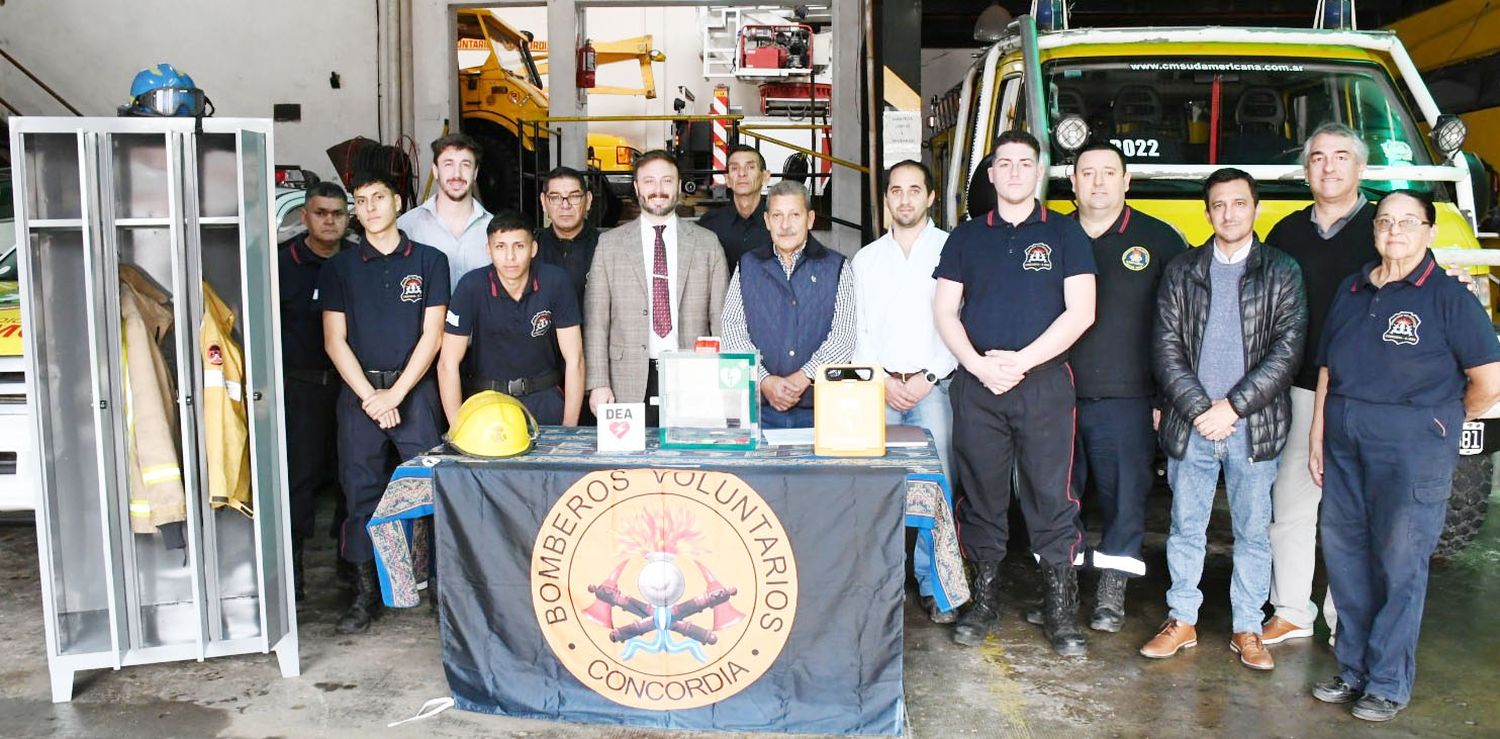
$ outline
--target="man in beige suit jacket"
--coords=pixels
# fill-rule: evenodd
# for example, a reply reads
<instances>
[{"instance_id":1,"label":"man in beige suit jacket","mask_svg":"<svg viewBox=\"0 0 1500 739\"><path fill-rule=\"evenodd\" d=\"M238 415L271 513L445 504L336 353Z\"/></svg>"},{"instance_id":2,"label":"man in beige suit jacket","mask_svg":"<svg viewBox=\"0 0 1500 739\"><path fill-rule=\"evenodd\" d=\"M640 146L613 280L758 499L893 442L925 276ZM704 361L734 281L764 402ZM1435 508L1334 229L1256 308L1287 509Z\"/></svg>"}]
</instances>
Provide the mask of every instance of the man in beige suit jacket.
<instances>
[{"instance_id":1,"label":"man in beige suit jacket","mask_svg":"<svg viewBox=\"0 0 1500 739\"><path fill-rule=\"evenodd\" d=\"M679 186L678 166L673 156L661 150L643 153L634 166L635 189L641 209L640 218L601 234L587 281L584 305L585 368L590 409L612 402L647 402L656 392L656 360L662 351L693 348L699 335L717 335L729 274L723 251L714 233L675 216ZM658 407L647 405L647 425L657 425Z\"/></svg>"}]
</instances>

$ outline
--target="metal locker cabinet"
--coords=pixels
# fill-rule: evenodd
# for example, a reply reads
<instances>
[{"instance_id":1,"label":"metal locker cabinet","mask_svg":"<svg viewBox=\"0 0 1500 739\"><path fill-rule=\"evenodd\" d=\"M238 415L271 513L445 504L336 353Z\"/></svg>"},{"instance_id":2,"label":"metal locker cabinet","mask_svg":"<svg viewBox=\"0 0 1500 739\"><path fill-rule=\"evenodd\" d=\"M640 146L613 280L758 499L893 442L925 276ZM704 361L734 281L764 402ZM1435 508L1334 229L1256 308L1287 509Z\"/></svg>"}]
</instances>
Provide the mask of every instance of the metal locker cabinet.
<instances>
[{"instance_id":1,"label":"metal locker cabinet","mask_svg":"<svg viewBox=\"0 0 1500 739\"><path fill-rule=\"evenodd\" d=\"M41 493L36 517L53 701L70 701L75 671L276 651L283 676L299 674L286 491L274 240L271 122L263 119L17 118L10 121L28 391ZM204 404L206 383L244 401L247 418L252 516L210 503ZM179 550L148 520L149 500L131 496L130 451L151 430L156 455L169 448L176 458L141 466L139 478L181 484L186 511ZM205 282L236 315L232 337L242 349L244 383L221 382L222 370L205 365L198 338L205 308ZM159 341L123 342L125 335L140 337L139 323L121 324L126 294L167 298L142 301L148 315L171 323ZM132 366L166 374L173 392L153 406L150 388L129 375ZM130 289L120 286L123 273L133 273ZM162 358L147 363L154 343ZM133 522L151 533L133 532Z\"/></svg>"}]
</instances>

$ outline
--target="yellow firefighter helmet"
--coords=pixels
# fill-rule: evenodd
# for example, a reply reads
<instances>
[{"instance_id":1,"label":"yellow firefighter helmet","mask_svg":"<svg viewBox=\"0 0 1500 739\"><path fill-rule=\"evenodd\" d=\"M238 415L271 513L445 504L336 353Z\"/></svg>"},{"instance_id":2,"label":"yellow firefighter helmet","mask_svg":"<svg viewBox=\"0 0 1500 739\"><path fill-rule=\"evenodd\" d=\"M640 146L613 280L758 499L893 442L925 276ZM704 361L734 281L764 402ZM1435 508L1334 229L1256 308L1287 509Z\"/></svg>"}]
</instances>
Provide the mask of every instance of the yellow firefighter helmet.
<instances>
[{"instance_id":1,"label":"yellow firefighter helmet","mask_svg":"<svg viewBox=\"0 0 1500 739\"><path fill-rule=\"evenodd\" d=\"M512 457L524 454L534 448L539 431L537 422L528 409L514 397L495 391L483 391L471 397L463 403L456 420L445 440L454 448L465 455L490 458Z\"/></svg>"}]
</instances>

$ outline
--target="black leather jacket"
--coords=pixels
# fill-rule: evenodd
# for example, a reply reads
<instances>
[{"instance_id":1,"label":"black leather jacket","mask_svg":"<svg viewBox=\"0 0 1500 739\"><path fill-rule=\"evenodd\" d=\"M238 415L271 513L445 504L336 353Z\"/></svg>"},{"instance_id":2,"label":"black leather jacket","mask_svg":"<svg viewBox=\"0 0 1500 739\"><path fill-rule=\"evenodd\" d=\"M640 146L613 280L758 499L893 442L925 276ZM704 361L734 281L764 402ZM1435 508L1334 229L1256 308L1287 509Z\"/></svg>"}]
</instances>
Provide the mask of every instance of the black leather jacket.
<instances>
[{"instance_id":1,"label":"black leather jacket","mask_svg":"<svg viewBox=\"0 0 1500 739\"><path fill-rule=\"evenodd\" d=\"M1288 389L1302 358L1307 322L1306 298L1300 267L1290 256L1255 239L1241 284L1240 302L1247 372L1231 389L1226 398L1248 427L1252 458L1257 461L1271 460L1281 452L1290 429L1291 411ZM1153 338L1153 368L1161 389L1163 410L1159 434L1164 450L1177 460L1184 457L1190 434L1197 433L1192 421L1211 407L1211 402L1197 376L1200 353L1210 305L1211 278L1209 272L1215 251L1211 241L1178 257L1166 268L1158 294L1157 317Z\"/></svg>"}]
</instances>

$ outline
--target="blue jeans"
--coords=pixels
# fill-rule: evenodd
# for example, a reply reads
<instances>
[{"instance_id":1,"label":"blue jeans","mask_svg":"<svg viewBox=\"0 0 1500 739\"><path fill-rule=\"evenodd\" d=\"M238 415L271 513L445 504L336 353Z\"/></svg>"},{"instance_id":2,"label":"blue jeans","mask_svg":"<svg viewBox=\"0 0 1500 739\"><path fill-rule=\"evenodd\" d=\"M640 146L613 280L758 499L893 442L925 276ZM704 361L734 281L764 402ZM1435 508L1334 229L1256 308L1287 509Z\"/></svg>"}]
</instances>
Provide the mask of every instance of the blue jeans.
<instances>
[{"instance_id":1,"label":"blue jeans","mask_svg":"<svg viewBox=\"0 0 1500 739\"><path fill-rule=\"evenodd\" d=\"M898 411L886 406L886 424L891 425L909 425L921 427L931 431L943 470L951 488L953 479L949 463L951 448L951 402L949 396L950 379L941 381L909 411ZM930 579L932 553L919 542L913 549L913 565L920 595L929 596L934 593Z\"/></svg>"},{"instance_id":2,"label":"blue jeans","mask_svg":"<svg viewBox=\"0 0 1500 739\"><path fill-rule=\"evenodd\" d=\"M762 403L760 410L760 424L762 428L784 429L797 428L810 428L814 426L814 414L812 408L794 407L786 411L779 411L768 404Z\"/></svg>"},{"instance_id":3,"label":"blue jeans","mask_svg":"<svg viewBox=\"0 0 1500 739\"><path fill-rule=\"evenodd\" d=\"M1279 459L1251 461L1249 449L1249 430L1242 425L1227 439L1213 443L1192 430L1183 460L1168 458L1168 478L1173 494L1171 527L1167 545L1167 557L1172 583L1167 595L1169 617L1194 626L1203 597L1199 587L1205 556L1207 531L1221 468L1224 472L1234 534L1232 575L1230 593L1234 632L1261 633L1263 615L1261 608L1269 596L1271 565L1269 530L1272 510L1271 487L1275 480Z\"/></svg>"}]
</instances>

